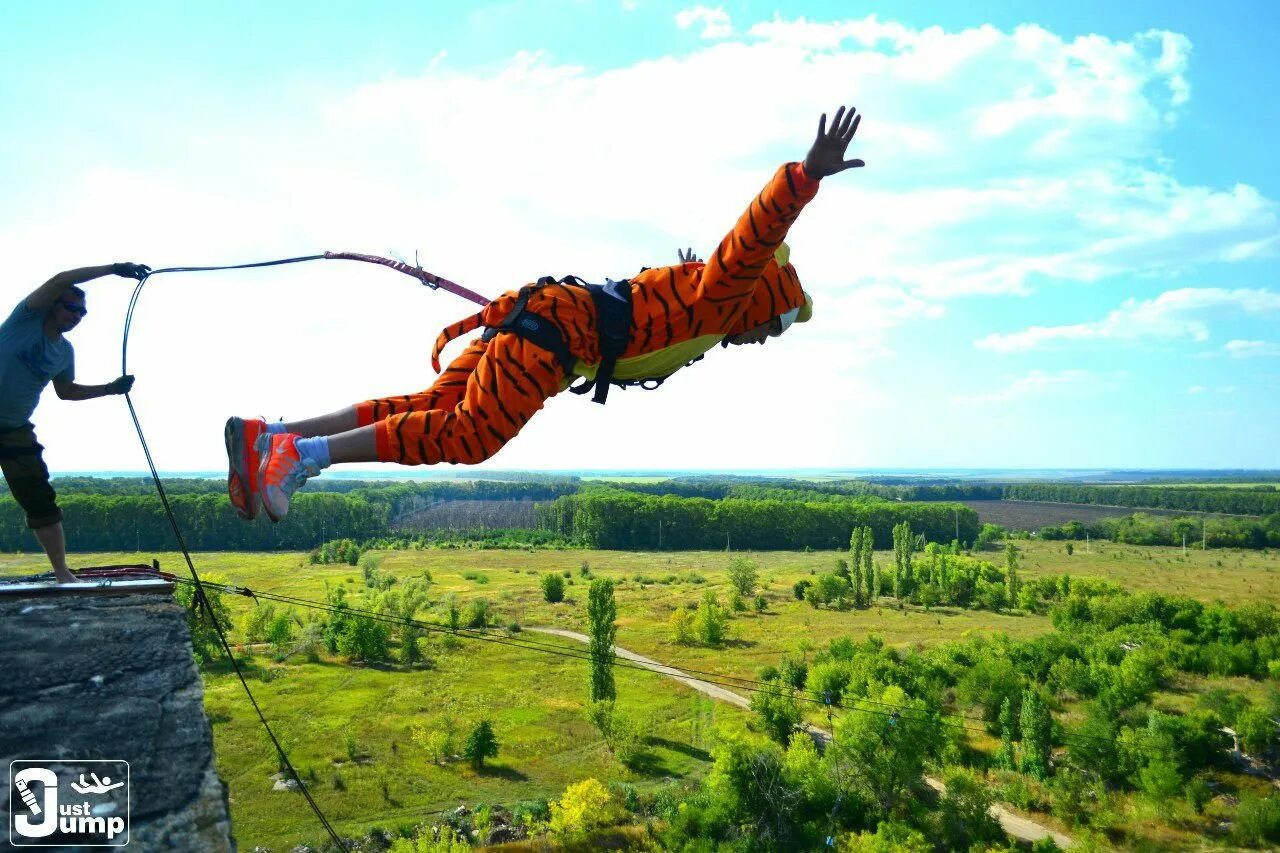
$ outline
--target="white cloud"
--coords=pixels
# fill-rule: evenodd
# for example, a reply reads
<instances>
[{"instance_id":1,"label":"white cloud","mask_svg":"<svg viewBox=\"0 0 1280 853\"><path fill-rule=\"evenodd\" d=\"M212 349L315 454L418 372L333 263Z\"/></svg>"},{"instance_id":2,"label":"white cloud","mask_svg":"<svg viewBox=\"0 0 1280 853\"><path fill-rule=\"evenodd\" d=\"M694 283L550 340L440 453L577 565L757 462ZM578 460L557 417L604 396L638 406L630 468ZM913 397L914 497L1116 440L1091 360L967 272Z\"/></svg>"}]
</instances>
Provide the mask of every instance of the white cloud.
<instances>
[{"instance_id":1,"label":"white cloud","mask_svg":"<svg viewBox=\"0 0 1280 853\"><path fill-rule=\"evenodd\" d=\"M705 25L700 36L705 39L723 39L732 35L732 28L729 15L722 7L710 8L699 5L692 8L678 12L675 17L676 24L681 29L686 29L695 24L700 22Z\"/></svg>"},{"instance_id":2,"label":"white cloud","mask_svg":"<svg viewBox=\"0 0 1280 853\"><path fill-rule=\"evenodd\" d=\"M1223 348L1229 355L1235 358L1247 358L1280 356L1280 343L1263 341L1233 340L1225 344Z\"/></svg>"},{"instance_id":3,"label":"white cloud","mask_svg":"<svg viewBox=\"0 0 1280 853\"><path fill-rule=\"evenodd\" d=\"M948 399L952 405L986 405L998 403L1005 403L1029 396L1041 396L1052 391L1071 388L1076 389L1097 383L1097 377L1089 371L1074 369L1067 369L1053 372L1039 370L1033 370L1023 376L1016 378L1006 387L995 391L964 395L954 395Z\"/></svg>"},{"instance_id":4,"label":"white cloud","mask_svg":"<svg viewBox=\"0 0 1280 853\"><path fill-rule=\"evenodd\" d=\"M1099 321L1056 326L1033 326L1021 331L1007 334L992 333L974 342L977 348L1003 352L1023 351L1040 348L1055 342L1103 341L1110 342L1149 339L1205 341L1209 336L1207 319L1217 312L1235 312L1253 315L1262 315L1280 312L1280 293L1259 289L1183 288L1165 292L1154 299L1144 300L1130 299Z\"/></svg>"},{"instance_id":5,"label":"white cloud","mask_svg":"<svg viewBox=\"0 0 1280 853\"><path fill-rule=\"evenodd\" d=\"M1142 33L1129 39L1065 38L1041 27L918 28L875 18L824 23L780 18L734 31L725 10L698 5L676 22L712 40L686 55L652 57L606 70L589 70L531 50L482 69L459 67L458 51L438 55L419 73L297 99L288 117L250 112L218 127L165 125L166 148L130 169L94 170L90 153L57 163L65 183L39 205L0 206L0 243L14 291L48 275L48 257L70 266L128 255L153 264L254 260L332 248L421 250L425 267L493 295L549 272L574 272L596 280L671 261L678 245L709 252L778 163L804 156L820 112L852 101L867 115L854 148L868 168L830 179L792 232L793 257L818 306L814 321L755 354L723 353L690 370L687 418L748 417L765 376L791 400L823 400L833 424L848 423L866 395L832 396L830 373L853 385L859 368L892 352L894 331L907 323L941 321L948 300L975 294L1030 293L1048 281L1100 281L1119 274L1177 273L1205 262L1259 257L1277 246L1276 204L1249 185L1210 187L1183 183L1159 150L1186 102L1189 44L1177 33ZM374 268L325 263L258 273L159 278L148 287L136 329L140 404L154 419L161 464L212 467L219 459L217 433L191 438L189 424L218 424L229 413L304 416L376 395L418 390L431 381L426 354L437 329L471 308ZM658 464L623 451L669 434L674 391L661 390L661 405L634 393L623 418L611 402L608 434L587 432L570 460L563 458L563 437L599 414L575 400L554 402L494 462L495 466ZM54 467L102 467L101 450L77 441L78 418L45 418ZM265 311L286 313L289 380L263 372L255 319ZM680 438L689 458L731 467L753 450L754 430L735 443L710 429ZM118 328L90 323L76 333L85 378L110 365L118 349ZM105 282L90 291L94 318L119 316L128 292ZM1173 312L1169 334L1194 338L1207 331L1194 314ZM172 406L173 388L220 388L184 400L181 413ZM285 98L268 83L253 104ZM706 392L709 376L738 395ZM1050 328L1046 341L1076 336Z\"/></svg>"},{"instance_id":6,"label":"white cloud","mask_svg":"<svg viewBox=\"0 0 1280 853\"><path fill-rule=\"evenodd\" d=\"M1206 390L1204 386L1200 385L1192 385L1187 390L1187 395L1195 395L1203 393Z\"/></svg>"}]
</instances>

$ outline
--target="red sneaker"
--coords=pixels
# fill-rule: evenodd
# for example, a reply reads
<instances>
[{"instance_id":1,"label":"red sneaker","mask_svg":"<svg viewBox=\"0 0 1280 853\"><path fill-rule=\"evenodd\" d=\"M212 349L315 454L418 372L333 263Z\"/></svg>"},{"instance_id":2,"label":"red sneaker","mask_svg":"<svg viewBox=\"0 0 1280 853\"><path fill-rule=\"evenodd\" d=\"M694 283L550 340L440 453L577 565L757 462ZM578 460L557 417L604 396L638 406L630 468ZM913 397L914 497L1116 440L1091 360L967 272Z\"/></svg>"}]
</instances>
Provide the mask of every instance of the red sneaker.
<instances>
[{"instance_id":1,"label":"red sneaker","mask_svg":"<svg viewBox=\"0 0 1280 853\"><path fill-rule=\"evenodd\" d=\"M320 468L309 458L301 458L296 443L300 436L288 433L263 435L259 442L258 452L261 457L258 481L262 505L272 522L279 522L287 515L292 494L304 485L307 479L320 474Z\"/></svg>"},{"instance_id":2,"label":"red sneaker","mask_svg":"<svg viewBox=\"0 0 1280 853\"><path fill-rule=\"evenodd\" d=\"M256 445L259 436L265 434L266 424L264 419L246 419L232 417L227 420L224 430L224 436L229 465L228 492L231 504L241 518L251 520L257 516L260 500L258 479L259 461Z\"/></svg>"}]
</instances>

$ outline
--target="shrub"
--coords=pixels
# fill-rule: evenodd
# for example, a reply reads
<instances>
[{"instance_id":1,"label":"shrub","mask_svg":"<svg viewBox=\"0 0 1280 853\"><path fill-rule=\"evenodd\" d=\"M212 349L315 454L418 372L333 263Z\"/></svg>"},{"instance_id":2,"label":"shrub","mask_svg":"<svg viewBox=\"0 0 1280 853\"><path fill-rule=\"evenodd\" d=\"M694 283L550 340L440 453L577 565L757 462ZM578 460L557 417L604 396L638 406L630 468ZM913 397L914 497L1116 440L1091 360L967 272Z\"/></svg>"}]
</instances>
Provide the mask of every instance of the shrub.
<instances>
[{"instance_id":1,"label":"shrub","mask_svg":"<svg viewBox=\"0 0 1280 853\"><path fill-rule=\"evenodd\" d=\"M721 645L726 637L729 618L728 612L719 605L717 597L713 591L707 590L699 607L696 616L696 629L699 640L707 646L714 647Z\"/></svg>"},{"instance_id":2,"label":"shrub","mask_svg":"<svg viewBox=\"0 0 1280 853\"><path fill-rule=\"evenodd\" d=\"M676 609L672 614L669 620L669 625L672 641L680 645L693 645L696 641L694 622L694 615L686 608L682 606Z\"/></svg>"},{"instance_id":3,"label":"shrub","mask_svg":"<svg viewBox=\"0 0 1280 853\"><path fill-rule=\"evenodd\" d=\"M594 778L590 778L568 786L560 799L550 803L550 831L555 835L568 838L581 836L599 824L605 808L611 801L611 796L602 784Z\"/></svg>"},{"instance_id":4,"label":"shrub","mask_svg":"<svg viewBox=\"0 0 1280 853\"><path fill-rule=\"evenodd\" d=\"M1263 797L1247 794L1241 800L1236 815L1236 821L1232 831L1233 839L1238 843L1248 846L1262 846L1268 842L1273 843L1280 843L1280 797Z\"/></svg>"},{"instance_id":5,"label":"shrub","mask_svg":"<svg viewBox=\"0 0 1280 853\"><path fill-rule=\"evenodd\" d=\"M751 709L757 714L763 729L770 738L785 746L789 741L792 734L802 721L802 716L793 694L790 690L775 689L757 691L751 698Z\"/></svg>"},{"instance_id":6,"label":"shrub","mask_svg":"<svg viewBox=\"0 0 1280 853\"><path fill-rule=\"evenodd\" d=\"M487 627L489 623L489 604L488 600L483 598L473 600L469 603L467 613L466 622L467 628L482 629Z\"/></svg>"},{"instance_id":7,"label":"shrub","mask_svg":"<svg viewBox=\"0 0 1280 853\"><path fill-rule=\"evenodd\" d=\"M554 573L548 573L543 576L540 583L544 598L548 603L557 603L562 601L564 597L565 584L562 576Z\"/></svg>"},{"instance_id":8,"label":"shrub","mask_svg":"<svg viewBox=\"0 0 1280 853\"><path fill-rule=\"evenodd\" d=\"M728 579L739 595L745 597L750 596L755 592L758 576L758 570L754 562L744 557L735 557L730 561L727 571Z\"/></svg>"}]
</instances>

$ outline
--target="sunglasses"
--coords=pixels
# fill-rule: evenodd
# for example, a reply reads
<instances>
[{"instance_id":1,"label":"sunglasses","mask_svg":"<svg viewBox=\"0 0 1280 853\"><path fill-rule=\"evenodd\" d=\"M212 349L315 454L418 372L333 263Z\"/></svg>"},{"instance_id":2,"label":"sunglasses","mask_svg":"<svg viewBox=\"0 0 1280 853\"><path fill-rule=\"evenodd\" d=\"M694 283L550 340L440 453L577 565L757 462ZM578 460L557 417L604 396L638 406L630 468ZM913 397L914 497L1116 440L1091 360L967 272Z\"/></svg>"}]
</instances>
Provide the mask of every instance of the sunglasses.
<instances>
[{"instance_id":1,"label":"sunglasses","mask_svg":"<svg viewBox=\"0 0 1280 853\"><path fill-rule=\"evenodd\" d=\"M82 317L87 315L87 308L82 304L72 303L62 300L58 300L58 304L62 306L67 311Z\"/></svg>"}]
</instances>

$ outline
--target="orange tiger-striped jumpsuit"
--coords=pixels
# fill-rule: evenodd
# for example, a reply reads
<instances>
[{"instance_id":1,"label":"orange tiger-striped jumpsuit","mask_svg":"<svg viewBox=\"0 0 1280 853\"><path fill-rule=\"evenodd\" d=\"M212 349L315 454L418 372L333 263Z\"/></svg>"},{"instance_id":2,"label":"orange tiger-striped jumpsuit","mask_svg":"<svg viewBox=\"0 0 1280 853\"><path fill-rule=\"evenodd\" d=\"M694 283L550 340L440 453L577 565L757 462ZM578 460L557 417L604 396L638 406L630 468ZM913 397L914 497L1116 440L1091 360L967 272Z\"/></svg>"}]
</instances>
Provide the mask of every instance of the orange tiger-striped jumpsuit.
<instances>
[{"instance_id":1,"label":"orange tiger-striped jumpsuit","mask_svg":"<svg viewBox=\"0 0 1280 853\"><path fill-rule=\"evenodd\" d=\"M806 297L791 264L780 265L774 256L799 212L816 194L819 182L808 177L800 163L789 163L780 168L705 262L646 269L631 278L632 325L628 344L619 362L698 338L713 342L757 327L805 303ZM502 332L486 342L477 338L439 376L431 387L418 393L366 401L355 406L360 427L374 423L378 460L403 464L477 463L491 457L572 378L550 352L515 334ZM554 283L533 291L526 308L557 325L571 354L584 366L601 362L594 305L585 288ZM487 305L480 313L444 329L436 342L431 362L439 374L439 352L455 336L483 325L498 326L516 304L517 292L509 291Z\"/></svg>"}]
</instances>

